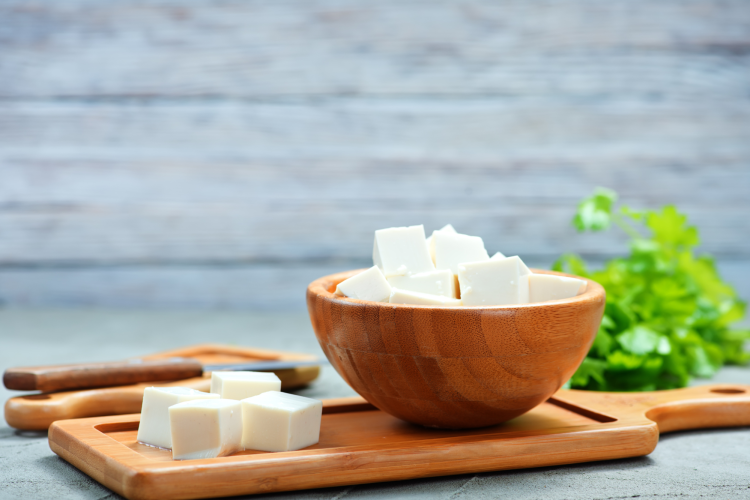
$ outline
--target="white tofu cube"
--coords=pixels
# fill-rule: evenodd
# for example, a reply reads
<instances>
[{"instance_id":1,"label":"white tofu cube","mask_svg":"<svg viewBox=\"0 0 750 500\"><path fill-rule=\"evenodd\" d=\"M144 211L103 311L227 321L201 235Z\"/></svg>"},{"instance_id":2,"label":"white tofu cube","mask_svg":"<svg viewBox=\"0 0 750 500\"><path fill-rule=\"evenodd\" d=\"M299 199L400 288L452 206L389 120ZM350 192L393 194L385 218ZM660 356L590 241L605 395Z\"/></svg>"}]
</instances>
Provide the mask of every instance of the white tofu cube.
<instances>
[{"instance_id":1,"label":"white tofu cube","mask_svg":"<svg viewBox=\"0 0 750 500\"><path fill-rule=\"evenodd\" d=\"M489 259L494 260L498 260L507 258L505 255L500 252L497 252ZM531 270L526 266L526 264L521 261L520 264L525 274L533 274Z\"/></svg>"},{"instance_id":2,"label":"white tofu cube","mask_svg":"<svg viewBox=\"0 0 750 500\"><path fill-rule=\"evenodd\" d=\"M464 306L481 306L525 304L529 302L529 274L528 269L518 256L507 258L460 264L458 277L461 291L461 299Z\"/></svg>"},{"instance_id":3,"label":"white tofu cube","mask_svg":"<svg viewBox=\"0 0 750 500\"><path fill-rule=\"evenodd\" d=\"M449 269L454 275L458 275L458 264L466 262L476 262L489 260L489 256L480 237L471 236L462 234L455 234L442 231L433 233L432 244L434 248L435 262L436 268L440 270Z\"/></svg>"},{"instance_id":4,"label":"white tofu cube","mask_svg":"<svg viewBox=\"0 0 750 500\"><path fill-rule=\"evenodd\" d=\"M374 263L382 271L386 278L393 276L433 271L435 268L429 254L425 241L424 226L417 226L389 228L375 231L373 258Z\"/></svg>"},{"instance_id":5,"label":"white tofu cube","mask_svg":"<svg viewBox=\"0 0 750 500\"><path fill-rule=\"evenodd\" d=\"M432 242L433 236L436 231L441 231L450 233L457 234L457 232L451 224L447 224L447 225L438 230L433 231L433 235L427 238L426 243L429 250L432 261L435 262L434 249Z\"/></svg>"},{"instance_id":6,"label":"white tofu cube","mask_svg":"<svg viewBox=\"0 0 750 500\"><path fill-rule=\"evenodd\" d=\"M392 292L389 301L391 303L398 304L431 305L447 307L457 307L462 305L462 301L458 299L442 296L392 288Z\"/></svg>"},{"instance_id":7,"label":"white tofu cube","mask_svg":"<svg viewBox=\"0 0 750 500\"><path fill-rule=\"evenodd\" d=\"M391 291L391 286L377 266L374 266L369 269L343 281L337 285L335 294L352 298L380 302L387 302Z\"/></svg>"},{"instance_id":8,"label":"white tofu cube","mask_svg":"<svg viewBox=\"0 0 750 500\"><path fill-rule=\"evenodd\" d=\"M143 444L170 450L172 446L168 408L176 404L197 399L219 399L219 395L203 392L188 388L180 387L149 387L144 390L140 421L137 436L137 441Z\"/></svg>"},{"instance_id":9,"label":"white tofu cube","mask_svg":"<svg viewBox=\"0 0 750 500\"><path fill-rule=\"evenodd\" d=\"M513 256L517 258L518 258L519 265L521 269L522 274L529 275L533 274L533 273L522 260L517 256Z\"/></svg>"},{"instance_id":10,"label":"white tofu cube","mask_svg":"<svg viewBox=\"0 0 750 500\"><path fill-rule=\"evenodd\" d=\"M586 281L574 278L542 274L533 274L529 276L529 301L532 303L570 298L584 292L587 285Z\"/></svg>"},{"instance_id":11,"label":"white tofu cube","mask_svg":"<svg viewBox=\"0 0 750 500\"><path fill-rule=\"evenodd\" d=\"M281 387L281 382L275 373L267 372L239 371L214 371L211 375L211 393L219 394L222 399L226 399L239 400L254 396L269 391L280 391Z\"/></svg>"},{"instance_id":12,"label":"white tofu cube","mask_svg":"<svg viewBox=\"0 0 750 500\"><path fill-rule=\"evenodd\" d=\"M240 401L221 399L202 399L183 402L170 407L169 412L172 442L172 454L174 460L182 460L212 458L229 455L241 450L242 426L242 414Z\"/></svg>"},{"instance_id":13,"label":"white tofu cube","mask_svg":"<svg viewBox=\"0 0 750 500\"><path fill-rule=\"evenodd\" d=\"M405 290L442 296L450 298L455 298L455 290L454 277L451 271L446 269L422 273L412 274L404 276L395 276L387 279L390 286Z\"/></svg>"},{"instance_id":14,"label":"white tofu cube","mask_svg":"<svg viewBox=\"0 0 750 500\"><path fill-rule=\"evenodd\" d=\"M315 444L319 441L322 413L322 405L321 401L300 396L278 392L268 392L241 401L243 422L242 447L246 449L274 452L298 450Z\"/></svg>"}]
</instances>

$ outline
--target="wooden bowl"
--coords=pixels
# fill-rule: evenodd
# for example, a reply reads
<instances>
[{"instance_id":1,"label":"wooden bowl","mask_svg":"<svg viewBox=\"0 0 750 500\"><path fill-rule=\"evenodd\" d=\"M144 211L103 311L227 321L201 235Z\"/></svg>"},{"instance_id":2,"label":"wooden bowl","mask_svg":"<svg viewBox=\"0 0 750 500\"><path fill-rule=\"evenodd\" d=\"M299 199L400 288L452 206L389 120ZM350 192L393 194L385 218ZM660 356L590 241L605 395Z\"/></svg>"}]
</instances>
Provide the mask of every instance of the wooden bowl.
<instances>
[{"instance_id":1,"label":"wooden bowl","mask_svg":"<svg viewBox=\"0 0 750 500\"><path fill-rule=\"evenodd\" d=\"M333 294L338 283L362 271L356 270L323 277L310 284L307 290L308 309L315 334L330 363L355 391L381 410L404 420L430 427L457 429L482 427L501 423L527 412L553 395L573 374L585 357L597 333L605 303L605 290L597 283L588 279L587 291L575 298L524 305L456 308L382 303L340 297ZM570 276L549 271L533 270L537 273Z\"/></svg>"}]
</instances>

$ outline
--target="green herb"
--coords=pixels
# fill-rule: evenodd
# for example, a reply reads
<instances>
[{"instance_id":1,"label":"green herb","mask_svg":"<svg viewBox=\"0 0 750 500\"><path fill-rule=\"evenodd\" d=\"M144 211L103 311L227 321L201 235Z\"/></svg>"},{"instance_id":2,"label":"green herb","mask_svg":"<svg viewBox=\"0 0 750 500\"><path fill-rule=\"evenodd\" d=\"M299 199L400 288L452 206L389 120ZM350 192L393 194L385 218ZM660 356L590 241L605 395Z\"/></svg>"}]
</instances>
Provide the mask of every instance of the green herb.
<instances>
[{"instance_id":1,"label":"green herb","mask_svg":"<svg viewBox=\"0 0 750 500\"><path fill-rule=\"evenodd\" d=\"M724 363L744 364L750 361L750 354L744 350L744 344L750 337L750 330L731 329L730 325L744 317L746 304L740 300L733 288L721 279L711 256L694 254L694 249L699 243L699 233L674 206L669 205L660 210L633 210L624 206L615 212L616 193L607 189L599 188L579 205L573 223L579 231L599 231L607 229L613 222L631 237L629 256L608 261L602 270L589 271L582 258L571 254L564 255L554 264L553 269L587 277L603 285L607 293L605 311L599 331L590 351L569 383L572 388L614 391L643 391L684 387L692 377L711 377Z\"/></svg>"}]
</instances>

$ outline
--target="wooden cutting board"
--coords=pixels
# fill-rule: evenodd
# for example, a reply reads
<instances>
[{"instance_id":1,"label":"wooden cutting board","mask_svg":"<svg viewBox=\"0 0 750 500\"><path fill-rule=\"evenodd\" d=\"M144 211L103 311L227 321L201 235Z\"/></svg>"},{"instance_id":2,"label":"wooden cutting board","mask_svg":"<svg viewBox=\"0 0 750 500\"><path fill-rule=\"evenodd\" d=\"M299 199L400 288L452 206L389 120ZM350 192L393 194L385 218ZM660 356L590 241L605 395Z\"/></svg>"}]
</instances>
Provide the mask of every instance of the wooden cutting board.
<instances>
[{"instance_id":1,"label":"wooden cutting board","mask_svg":"<svg viewBox=\"0 0 750 500\"><path fill-rule=\"evenodd\" d=\"M186 461L173 461L170 452L142 445L135 441L140 415L102 417L55 422L49 430L49 443L54 452L105 486L130 499L188 499L296 490L499 470L548 466L641 456L654 450L660 433L686 429L750 425L750 386L713 385L679 390L645 393L601 393L563 390L530 412L498 426L466 431L448 431L424 428L401 421L375 408L359 397L325 401L319 443L303 450L277 453L246 451L227 457Z\"/></svg>"},{"instance_id":2,"label":"wooden cutting board","mask_svg":"<svg viewBox=\"0 0 750 500\"><path fill-rule=\"evenodd\" d=\"M131 385L21 396L9 399L5 406L5 419L11 427L24 430L46 430L54 421L67 419L105 415L120 415L140 412L144 388L154 386L182 386L204 391L210 390L210 374L205 376L170 382L148 382ZM317 358L311 355L215 344L202 344L144 356L140 359L159 359L175 357L188 357L197 359L204 364L226 364L270 360L312 360ZM318 378L320 369L317 365L285 370L279 370L275 372L282 382L282 389L289 389L306 385Z\"/></svg>"}]
</instances>

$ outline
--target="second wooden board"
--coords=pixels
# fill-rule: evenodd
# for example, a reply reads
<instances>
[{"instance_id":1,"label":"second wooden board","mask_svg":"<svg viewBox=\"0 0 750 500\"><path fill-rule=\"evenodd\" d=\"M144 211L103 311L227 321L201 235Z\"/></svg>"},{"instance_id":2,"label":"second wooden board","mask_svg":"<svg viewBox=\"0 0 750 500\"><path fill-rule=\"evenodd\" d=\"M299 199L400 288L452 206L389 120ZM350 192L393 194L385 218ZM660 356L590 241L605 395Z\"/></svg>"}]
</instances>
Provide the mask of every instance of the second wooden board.
<instances>
[{"instance_id":1,"label":"second wooden board","mask_svg":"<svg viewBox=\"0 0 750 500\"><path fill-rule=\"evenodd\" d=\"M210 380L205 376L170 382L146 382L132 385L68 391L14 397L7 401L5 407L5 419L11 427L24 430L45 430L55 421L59 420L104 415L114 415L140 412L144 388L154 386L173 386L188 387L203 391L210 391ZM140 359L161 359L175 357L195 358L204 364L228 364L272 360L299 361L316 359L313 355L216 344L201 344L144 356ZM320 370L319 366L306 366L292 369L275 371L285 390L306 385L317 378Z\"/></svg>"},{"instance_id":2,"label":"second wooden board","mask_svg":"<svg viewBox=\"0 0 750 500\"><path fill-rule=\"evenodd\" d=\"M705 386L696 388L648 393L600 393L580 391L562 391L528 413L499 426L463 431L436 430L409 424L378 410L360 398L325 401L319 444L298 451L274 453L246 451L227 457L174 462L170 452L139 444L136 439L140 415L102 417L56 422L50 429L49 438L51 450L105 486L130 499L188 499L296 490L498 470L549 466L647 455L656 447L659 433L694 428L750 425L750 386Z\"/></svg>"}]
</instances>

